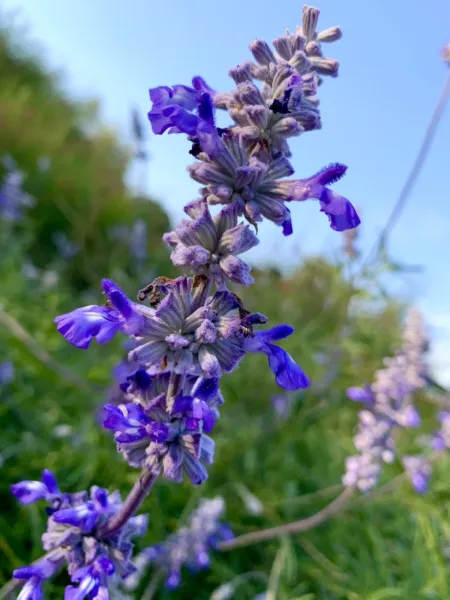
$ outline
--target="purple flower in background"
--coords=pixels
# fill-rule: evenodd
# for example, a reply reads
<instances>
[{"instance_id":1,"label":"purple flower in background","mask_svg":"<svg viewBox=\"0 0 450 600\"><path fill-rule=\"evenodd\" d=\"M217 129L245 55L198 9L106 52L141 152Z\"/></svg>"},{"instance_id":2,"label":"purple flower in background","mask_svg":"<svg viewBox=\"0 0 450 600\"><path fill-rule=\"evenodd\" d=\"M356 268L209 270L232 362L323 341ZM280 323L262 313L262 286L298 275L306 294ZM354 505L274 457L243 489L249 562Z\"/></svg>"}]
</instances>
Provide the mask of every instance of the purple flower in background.
<instances>
[{"instance_id":1,"label":"purple flower in background","mask_svg":"<svg viewBox=\"0 0 450 600\"><path fill-rule=\"evenodd\" d=\"M432 468L430 463L424 456L405 456L402 461L409 479L418 493L423 494L428 490L429 479L432 472Z\"/></svg>"},{"instance_id":2,"label":"purple flower in background","mask_svg":"<svg viewBox=\"0 0 450 600\"><path fill-rule=\"evenodd\" d=\"M186 526L169 536L163 543L145 549L137 558L141 566L140 571L137 577L133 577L129 584L125 581L125 585L128 590L135 590L144 574L146 565L152 565L162 571L166 578L166 587L170 589L176 589L181 584L181 571L184 564L192 571L208 568L209 564L209 552L214 549L220 541L231 539L233 534L228 526L221 522L225 507L224 501L220 496L210 500L203 499L197 509L192 513Z\"/></svg>"},{"instance_id":3,"label":"purple flower in background","mask_svg":"<svg viewBox=\"0 0 450 600\"><path fill-rule=\"evenodd\" d=\"M68 260L72 258L78 254L79 250L78 246L68 238L64 232L55 232L52 237L54 243L59 252L61 258Z\"/></svg>"},{"instance_id":4,"label":"purple flower in background","mask_svg":"<svg viewBox=\"0 0 450 600\"><path fill-rule=\"evenodd\" d=\"M14 378L14 367L12 361L7 361L0 363L0 386L8 384L12 382Z\"/></svg>"},{"instance_id":5,"label":"purple flower in background","mask_svg":"<svg viewBox=\"0 0 450 600\"><path fill-rule=\"evenodd\" d=\"M354 487L364 493L369 492L372 488L376 486L381 469L379 457L371 453L368 453L346 458L346 472L342 481L345 486L350 487Z\"/></svg>"},{"instance_id":6,"label":"purple flower in background","mask_svg":"<svg viewBox=\"0 0 450 600\"><path fill-rule=\"evenodd\" d=\"M441 425L440 429L434 433L434 436L432 440L431 445L433 449L439 452L450 449L450 412L443 411L438 413L438 420L440 421Z\"/></svg>"},{"instance_id":7,"label":"purple flower in background","mask_svg":"<svg viewBox=\"0 0 450 600\"><path fill-rule=\"evenodd\" d=\"M2 160L8 171L4 179L0 183L0 220L12 223L19 221L23 218L24 210L35 205L35 199L31 196L23 191L23 185L24 175L16 169L15 164L13 160Z\"/></svg>"},{"instance_id":8,"label":"purple flower in background","mask_svg":"<svg viewBox=\"0 0 450 600\"><path fill-rule=\"evenodd\" d=\"M126 334L138 334L143 327L145 322L142 307L130 301L121 289L113 281L105 279L102 283L104 292L108 298L108 306L91 305L77 309L69 313L59 316L54 319L57 324L57 329L70 343L79 348L84 349L88 348L93 338L100 344L104 344L110 341L119 330ZM152 312L147 308L145 312Z\"/></svg>"},{"instance_id":9,"label":"purple flower in background","mask_svg":"<svg viewBox=\"0 0 450 600\"><path fill-rule=\"evenodd\" d=\"M182 266L189 267L197 274L203 274L212 278L219 288L224 286L224 282L228 280L245 285L253 284L253 278L250 274L251 268L236 256L256 246L259 242L255 234L250 230L249 226L238 222L238 211L235 206L226 207L215 217L211 216L206 200L202 199L188 204L184 210L191 217L192 221L184 220L177 226L175 231L165 234L163 239L173 250L171 257L175 266Z\"/></svg>"},{"instance_id":10,"label":"purple flower in background","mask_svg":"<svg viewBox=\"0 0 450 600\"><path fill-rule=\"evenodd\" d=\"M290 415L292 411L293 400L290 394L278 394L272 397L271 402L276 415L278 420L282 421L286 420Z\"/></svg>"},{"instance_id":11,"label":"purple flower in background","mask_svg":"<svg viewBox=\"0 0 450 600\"><path fill-rule=\"evenodd\" d=\"M361 402L365 404L370 407L374 405L374 395L370 385L366 384L363 388L353 387L348 388L346 393L347 393L348 398L356 402Z\"/></svg>"},{"instance_id":12,"label":"purple flower in background","mask_svg":"<svg viewBox=\"0 0 450 600\"><path fill-rule=\"evenodd\" d=\"M382 462L393 462L395 455L395 445L393 433L398 427L415 428L421 424L420 414L414 405L412 396L414 392L423 388L426 381L426 367L424 355L428 345L426 334L420 314L414 308L406 315L402 346L394 357L384 359L385 368L377 371L374 383L363 388L352 387L347 390L347 396L352 400L364 403L366 408L359 413L359 428L354 440L356 448L360 451L361 456L349 459L343 481L345 485L355 485L359 490L366 491L376 485ZM423 484L425 471L420 471L419 466L413 483L418 490L421 476ZM442 433L438 433L433 441L436 448L443 445ZM418 465L417 461L407 461L410 478L413 467ZM370 476L366 474L367 468Z\"/></svg>"}]
</instances>

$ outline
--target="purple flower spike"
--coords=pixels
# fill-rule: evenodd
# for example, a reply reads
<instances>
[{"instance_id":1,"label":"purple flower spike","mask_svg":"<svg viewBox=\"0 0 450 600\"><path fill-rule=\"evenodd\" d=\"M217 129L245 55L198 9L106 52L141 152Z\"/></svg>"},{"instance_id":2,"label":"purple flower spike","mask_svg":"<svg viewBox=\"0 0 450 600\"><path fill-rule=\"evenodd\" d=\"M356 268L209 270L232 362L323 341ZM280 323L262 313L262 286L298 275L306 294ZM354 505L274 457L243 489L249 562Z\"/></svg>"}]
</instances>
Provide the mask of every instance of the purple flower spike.
<instances>
[{"instance_id":1,"label":"purple flower spike","mask_svg":"<svg viewBox=\"0 0 450 600\"><path fill-rule=\"evenodd\" d=\"M328 215L331 228L337 231L343 231L357 227L361 222L352 204L344 197L326 187L342 178L346 171L347 167L338 163L328 166L309 178L298 180L291 182L289 201L304 201L313 198L319 199L321 211Z\"/></svg>"},{"instance_id":2,"label":"purple flower spike","mask_svg":"<svg viewBox=\"0 0 450 600\"><path fill-rule=\"evenodd\" d=\"M310 382L300 367L285 350L272 344L271 342L283 339L291 335L294 331L292 327L288 325L280 325L269 330L255 333L254 337L245 338L244 347L247 352L260 352L265 353L268 357L270 368L275 375L275 379L278 385L284 389L289 390L295 390L308 387Z\"/></svg>"}]
</instances>

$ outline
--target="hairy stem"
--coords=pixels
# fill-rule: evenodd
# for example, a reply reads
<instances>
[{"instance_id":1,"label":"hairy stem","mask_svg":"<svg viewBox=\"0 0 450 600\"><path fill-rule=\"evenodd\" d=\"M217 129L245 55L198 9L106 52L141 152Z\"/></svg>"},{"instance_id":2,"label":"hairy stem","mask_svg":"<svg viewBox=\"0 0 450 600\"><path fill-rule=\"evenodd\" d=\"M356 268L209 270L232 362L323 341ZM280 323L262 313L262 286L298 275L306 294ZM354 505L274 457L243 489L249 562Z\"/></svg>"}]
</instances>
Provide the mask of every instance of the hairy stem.
<instances>
[{"instance_id":1,"label":"hairy stem","mask_svg":"<svg viewBox=\"0 0 450 600\"><path fill-rule=\"evenodd\" d=\"M287 534L305 532L319 525L341 511L353 494L355 489L350 488L346 488L338 497L323 509L310 517L297 521L279 526L253 532L223 542L219 544L218 548L223 551L228 551L233 549L250 545L263 541L280 537Z\"/></svg>"},{"instance_id":2,"label":"hairy stem","mask_svg":"<svg viewBox=\"0 0 450 600\"><path fill-rule=\"evenodd\" d=\"M158 476L149 471L145 470L136 481L122 506L120 510L107 521L99 530L96 535L101 538L106 538L112 536L124 526L129 519L133 517L140 506L147 496Z\"/></svg>"}]
</instances>

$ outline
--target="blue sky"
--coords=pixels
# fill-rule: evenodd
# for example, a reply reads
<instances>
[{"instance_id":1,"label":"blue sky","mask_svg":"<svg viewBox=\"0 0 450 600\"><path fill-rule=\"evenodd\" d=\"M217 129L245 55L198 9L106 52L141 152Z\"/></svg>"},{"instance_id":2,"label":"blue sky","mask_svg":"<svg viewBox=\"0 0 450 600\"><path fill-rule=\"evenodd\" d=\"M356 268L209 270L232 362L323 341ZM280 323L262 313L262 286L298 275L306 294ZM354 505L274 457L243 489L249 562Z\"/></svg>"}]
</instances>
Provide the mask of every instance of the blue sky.
<instances>
[{"instance_id":1,"label":"blue sky","mask_svg":"<svg viewBox=\"0 0 450 600\"><path fill-rule=\"evenodd\" d=\"M343 162L349 166L346 177L335 186L359 208L363 223L360 241L363 252L369 249L386 220L413 161L448 72L440 57L441 48L450 41L450 3L446 0L376 0L370 3L359 0L321 0L319 30L339 24L344 32L343 40L325 47L327 54L341 61L340 75L320 88L323 128L296 139L291 145L298 177L308 176L330 162ZM48 64L65 71L65 86L74 96L101 98L103 118L128 139L130 107L136 106L144 117L149 108L148 88L163 84L189 83L194 74L202 75L215 90L231 90L233 82L226 76L229 68L249 58L248 43L258 36L270 41L301 22L301 1L235 0L205 2L197 0L134 0L130 2L103 0L2 0L5 9L18 9L17 23L27 23L30 38L40 42ZM450 169L450 106L443 118L424 169L390 241L390 253L400 262L425 265L425 273L410 279L410 285L402 288L425 312L436 340L435 362L439 361L442 375L450 383L450 279L447 266L450 259L450 197L447 174ZM271 224L261 227L261 244L249 258L256 262L273 262L286 267L293 266L303 253L322 251L336 255L342 237L329 229L326 217L320 213L315 202L295 206L293 212L295 234L290 240L280 236L280 230ZM149 193L164 205L174 220L181 216L183 204L196 197L198 185L189 180L184 168L190 163L186 141L180 136L150 137L151 162L146 186ZM130 172L130 182L137 182L138 172Z\"/></svg>"}]
</instances>

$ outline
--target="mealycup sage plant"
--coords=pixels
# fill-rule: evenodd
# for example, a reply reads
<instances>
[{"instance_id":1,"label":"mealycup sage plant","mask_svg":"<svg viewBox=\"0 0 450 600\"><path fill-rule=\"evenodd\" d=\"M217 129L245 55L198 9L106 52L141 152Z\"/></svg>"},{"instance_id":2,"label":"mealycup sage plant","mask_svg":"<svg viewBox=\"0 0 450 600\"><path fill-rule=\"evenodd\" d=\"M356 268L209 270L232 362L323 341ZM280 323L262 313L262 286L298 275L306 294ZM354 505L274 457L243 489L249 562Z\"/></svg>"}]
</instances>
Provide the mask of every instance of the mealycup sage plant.
<instances>
[{"instance_id":1,"label":"mealycup sage plant","mask_svg":"<svg viewBox=\"0 0 450 600\"><path fill-rule=\"evenodd\" d=\"M186 477L196 486L204 482L214 458L214 442L211 435L224 400L220 391L220 378L233 371L248 354L264 353L277 384L287 392L307 387L309 380L295 360L278 344L294 332L288 323L266 328L267 318L244 303L229 287L230 283L248 286L253 282L250 267L241 256L259 243L257 224L266 218L280 227L284 236L293 234L289 203L317 199L333 230L340 232L357 227L360 221L352 203L329 187L346 173L346 165L334 163L303 179L294 179L288 139L322 127L317 92L324 76L338 76L338 61L323 56L322 44L339 40L342 32L337 26L317 33L319 10L305 5L301 26L274 40L273 47L259 38L249 45L254 59L229 70L236 87L229 93L216 92L198 75L190 85L159 86L150 90L151 107L148 117L154 134L186 134L194 163L188 167L189 176L201 185L198 198L185 206L186 219L164 237L174 265L190 273L173 280L161 275L138 293L138 302L131 301L115 282L105 278L102 284L107 303L82 307L55 319L58 331L75 347L86 350L93 339L104 345L119 332L134 340L128 357L133 367L121 383L125 404L106 404L104 426L113 432L118 450L130 466L142 472L123 502L118 493L93 486L89 492L68 493L61 491L52 472L44 469L41 481L23 481L12 486L12 492L22 504L47 501L48 527L41 540L46 554L33 564L14 570L14 578L23 584L19 600L37 600L43 597L42 583L66 566L72 583L65 588L65 600L112 598L123 581L139 572L145 562L154 562L165 572L168 587L178 586L182 563L201 568L208 565L208 550L230 541L233 532L220 521L224 506L220 498L203 502L192 516L189 525L160 545L143 551L133 559L133 537L144 535L148 517L135 514L160 475L177 483ZM349 461L345 483L367 488L375 476L368 455L375 461L380 452L367 449L368 441L356 445L363 454ZM383 401L380 382L374 390L352 391L353 398L365 402L371 417L360 418L364 429L371 419L378 424L391 418L391 408ZM410 404L405 404L395 418L410 422L416 418ZM225 110L231 123L225 128L216 127L215 111ZM383 438L388 453L391 449L387 431ZM421 467L410 462L408 469L416 472ZM390 372L401 366L391 365Z\"/></svg>"}]
</instances>

